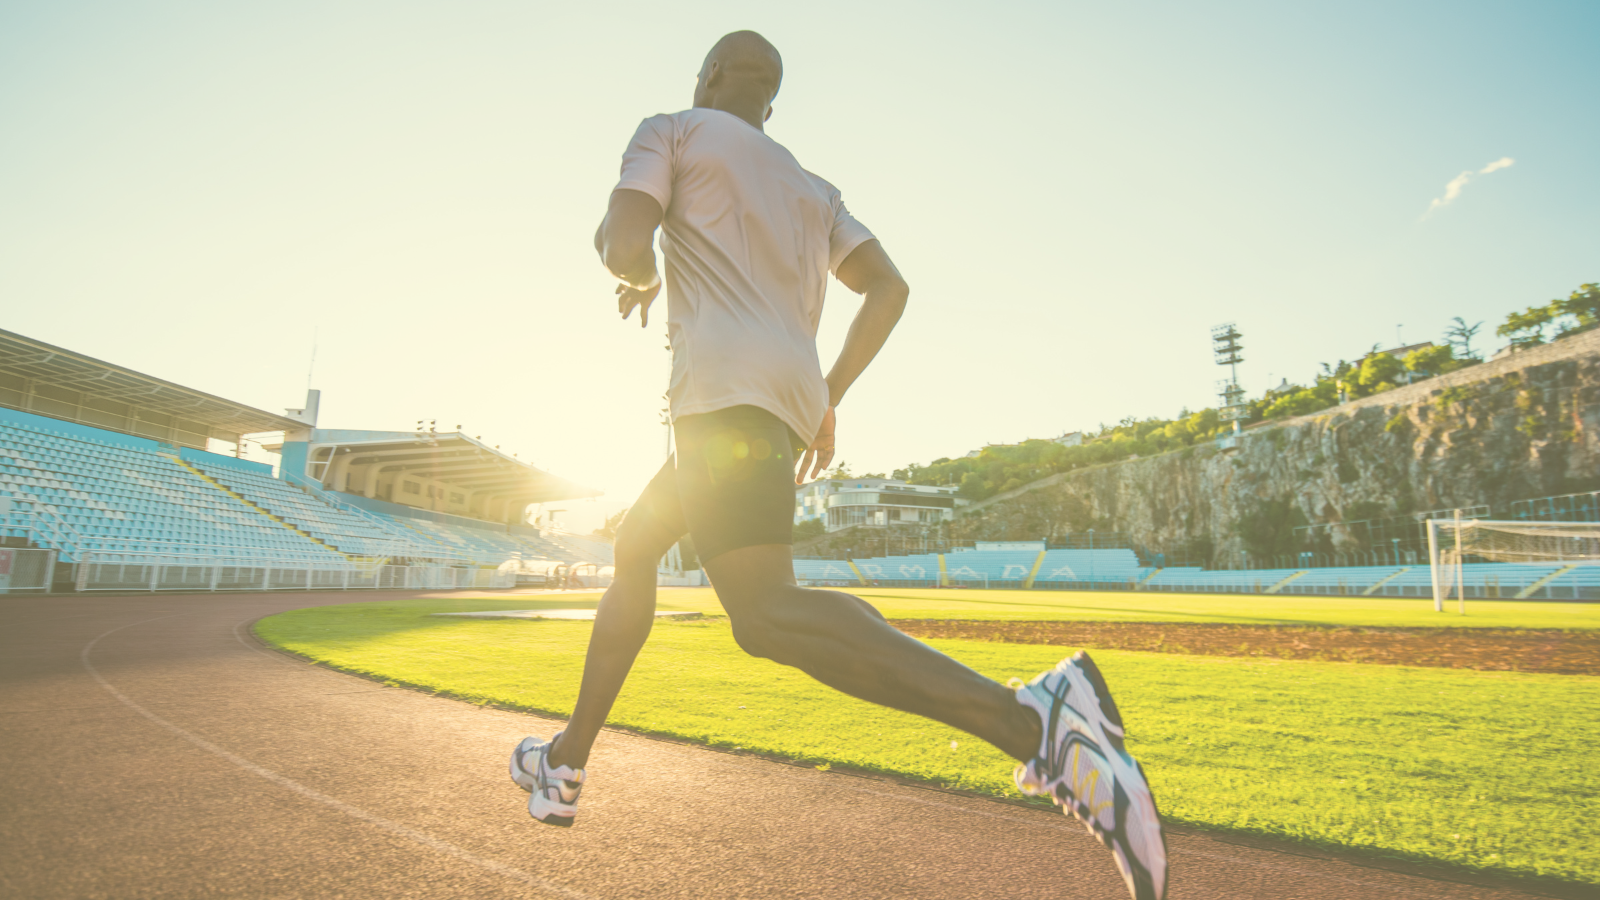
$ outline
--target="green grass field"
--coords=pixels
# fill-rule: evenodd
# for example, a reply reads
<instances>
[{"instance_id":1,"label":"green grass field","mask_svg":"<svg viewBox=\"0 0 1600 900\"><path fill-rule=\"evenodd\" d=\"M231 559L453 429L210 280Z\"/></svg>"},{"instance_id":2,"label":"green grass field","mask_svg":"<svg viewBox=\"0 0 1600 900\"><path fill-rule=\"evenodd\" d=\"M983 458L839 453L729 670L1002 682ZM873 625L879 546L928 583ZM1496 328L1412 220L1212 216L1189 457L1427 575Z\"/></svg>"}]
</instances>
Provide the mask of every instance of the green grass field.
<instances>
[{"instance_id":1,"label":"green grass field","mask_svg":"<svg viewBox=\"0 0 1600 900\"><path fill-rule=\"evenodd\" d=\"M1130 748L1144 761L1164 811L1175 821L1509 872L1600 884L1600 678L1104 651L1095 651L1130 724ZM723 618L659 624L612 716L615 725L790 758L911 776L1011 797L1010 761L991 747L954 729L857 701L823 688L799 672L743 655ZM579 622L429 618L438 611L592 606L596 594L513 598L453 598L336 606L294 611L262 620L256 631L273 644L343 669L474 700L566 715L576 695L589 625ZM905 591L862 592L893 618L1057 618L1353 625L1462 625L1460 617L1434 614L1425 601L1214 597L1195 595ZM934 645L994 678L1030 677L1060 659L1060 648L937 640ZM1571 604L1469 604L1473 624L1554 628L1595 627L1593 609ZM718 612L709 590L662 591L662 607Z\"/></svg>"},{"instance_id":2,"label":"green grass field","mask_svg":"<svg viewBox=\"0 0 1600 900\"><path fill-rule=\"evenodd\" d=\"M1600 604L1505 601L1468 601L1465 617L1456 613L1453 601L1443 613L1433 611L1432 600L1413 599L1274 595L1251 596L1145 592L1095 592L867 588L846 589L872 603L889 618L1063 620L1149 622L1203 622L1248 625L1290 625L1586 629L1600 628ZM658 601L659 608L722 615L721 607L710 588L662 589ZM591 608L599 597L573 596L559 605Z\"/></svg>"}]
</instances>

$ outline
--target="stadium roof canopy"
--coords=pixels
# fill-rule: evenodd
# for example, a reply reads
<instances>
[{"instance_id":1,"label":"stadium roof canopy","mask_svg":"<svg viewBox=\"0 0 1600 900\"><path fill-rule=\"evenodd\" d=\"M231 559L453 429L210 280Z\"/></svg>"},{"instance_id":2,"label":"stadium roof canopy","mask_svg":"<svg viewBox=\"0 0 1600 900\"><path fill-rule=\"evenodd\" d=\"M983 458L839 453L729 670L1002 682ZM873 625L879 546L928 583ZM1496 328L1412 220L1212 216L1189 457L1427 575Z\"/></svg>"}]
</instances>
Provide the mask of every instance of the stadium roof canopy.
<instances>
[{"instance_id":1,"label":"stadium roof canopy","mask_svg":"<svg viewBox=\"0 0 1600 900\"><path fill-rule=\"evenodd\" d=\"M528 504L599 496L601 492L557 477L460 433L414 433L314 429L307 450L305 472L310 479L330 489L440 512L468 515L499 521L521 521L520 513ZM285 464L294 466L285 444Z\"/></svg>"},{"instance_id":2,"label":"stadium roof canopy","mask_svg":"<svg viewBox=\"0 0 1600 900\"><path fill-rule=\"evenodd\" d=\"M293 429L304 426L295 420L192 389L8 331L0 330L0 405L55 418L204 450L209 437L237 443L240 435Z\"/></svg>"}]
</instances>

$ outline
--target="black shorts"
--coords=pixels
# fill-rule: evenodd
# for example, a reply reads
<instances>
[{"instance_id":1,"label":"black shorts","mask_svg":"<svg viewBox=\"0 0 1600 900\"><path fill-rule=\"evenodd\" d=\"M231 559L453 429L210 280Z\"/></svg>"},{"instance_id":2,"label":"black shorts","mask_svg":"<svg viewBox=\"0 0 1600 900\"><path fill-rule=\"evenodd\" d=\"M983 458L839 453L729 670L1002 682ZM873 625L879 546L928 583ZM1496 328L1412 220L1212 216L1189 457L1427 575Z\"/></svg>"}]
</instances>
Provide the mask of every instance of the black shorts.
<instances>
[{"instance_id":1,"label":"black shorts","mask_svg":"<svg viewBox=\"0 0 1600 900\"><path fill-rule=\"evenodd\" d=\"M651 481L627 516L648 515L675 535L690 534L700 560L708 560L734 549L765 544L792 544L795 464L805 446L798 435L774 414L755 406L737 406L705 414L681 417L674 422L675 453Z\"/></svg>"}]
</instances>

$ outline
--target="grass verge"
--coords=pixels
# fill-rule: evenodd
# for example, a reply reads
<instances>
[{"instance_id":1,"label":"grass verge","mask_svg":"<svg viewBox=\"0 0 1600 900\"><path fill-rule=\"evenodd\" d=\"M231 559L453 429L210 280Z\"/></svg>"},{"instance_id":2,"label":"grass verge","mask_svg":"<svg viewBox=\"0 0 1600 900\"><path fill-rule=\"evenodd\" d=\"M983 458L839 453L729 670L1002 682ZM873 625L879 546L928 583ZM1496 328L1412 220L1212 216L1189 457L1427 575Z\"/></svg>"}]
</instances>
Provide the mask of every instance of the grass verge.
<instances>
[{"instance_id":1,"label":"grass verge","mask_svg":"<svg viewBox=\"0 0 1600 900\"><path fill-rule=\"evenodd\" d=\"M1165 812L1175 821L1511 873L1600 884L1600 771L1593 765L1600 742L1600 678L1106 651L1095 652L1132 727L1130 748L1144 760ZM660 623L612 717L618 726L802 760L912 776L955 787L1014 796L1007 757L957 730L838 695L797 672L741 653L723 619ZM256 632L272 644L337 667L475 700L566 716L576 695L589 626L582 622L430 619L431 611L577 606L569 595L548 600L460 598L355 604L293 611L261 620ZM994 678L1030 677L1062 656L1060 648L939 640L932 644Z\"/></svg>"}]
</instances>

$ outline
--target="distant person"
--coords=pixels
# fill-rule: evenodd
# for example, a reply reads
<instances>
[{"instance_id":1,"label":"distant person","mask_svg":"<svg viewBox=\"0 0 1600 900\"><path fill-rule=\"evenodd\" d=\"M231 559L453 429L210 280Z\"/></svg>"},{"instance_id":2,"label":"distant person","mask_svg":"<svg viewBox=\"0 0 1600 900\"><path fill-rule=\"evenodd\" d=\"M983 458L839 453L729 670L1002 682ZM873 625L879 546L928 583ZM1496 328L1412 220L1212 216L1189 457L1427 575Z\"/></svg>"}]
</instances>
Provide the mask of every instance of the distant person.
<instances>
[{"instance_id":1,"label":"distant person","mask_svg":"<svg viewBox=\"0 0 1600 900\"><path fill-rule=\"evenodd\" d=\"M987 678L891 627L873 607L848 593L797 588L791 558L793 485L818 476L835 457L835 408L884 343L905 308L909 288L877 239L847 211L836 188L802 168L791 153L762 132L783 74L779 52L755 32L741 31L720 39L702 63L691 109L644 119L623 156L621 176L594 242L605 265L621 282L616 291L622 319L638 309L642 327L662 285L651 240L661 226L673 366L669 391L676 451L629 510L615 539L615 579L600 601L576 707L567 728L548 741L526 737L511 755L511 777L531 793L528 810L540 823L572 825L589 752L653 624L658 559L689 533L743 650L794 667L851 696L930 718L981 737L1020 761L1015 781L1026 794L1049 795L1112 849L1129 888L1139 900L1163 897L1167 878L1164 836L1154 801L1138 764L1124 749L1121 717L1095 664L1082 652L1014 689ZM814 343L829 272L865 298L837 361L824 378Z\"/></svg>"}]
</instances>

